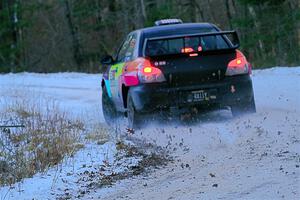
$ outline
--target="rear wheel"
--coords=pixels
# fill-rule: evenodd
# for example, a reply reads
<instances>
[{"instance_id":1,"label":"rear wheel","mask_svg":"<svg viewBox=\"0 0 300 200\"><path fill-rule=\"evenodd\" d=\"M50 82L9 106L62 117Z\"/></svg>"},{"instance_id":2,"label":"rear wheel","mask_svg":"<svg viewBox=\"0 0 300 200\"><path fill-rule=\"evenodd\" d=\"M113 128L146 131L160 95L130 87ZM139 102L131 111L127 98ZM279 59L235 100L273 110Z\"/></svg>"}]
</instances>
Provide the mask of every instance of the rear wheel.
<instances>
[{"instance_id":1,"label":"rear wheel","mask_svg":"<svg viewBox=\"0 0 300 200\"><path fill-rule=\"evenodd\" d=\"M254 113L256 113L256 107L254 97L252 97L250 101L246 101L240 102L235 105L231 106L231 110L232 114L234 117L239 116L243 114Z\"/></svg>"},{"instance_id":2,"label":"rear wheel","mask_svg":"<svg viewBox=\"0 0 300 200\"><path fill-rule=\"evenodd\" d=\"M128 94L127 99L127 111L128 127L130 129L134 129L139 128L142 122L142 118L140 114L136 112L134 105L133 100L130 94Z\"/></svg>"},{"instance_id":3,"label":"rear wheel","mask_svg":"<svg viewBox=\"0 0 300 200\"><path fill-rule=\"evenodd\" d=\"M115 118L117 118L117 112L114 105L112 101L109 97L107 92L106 87L103 87L102 92L102 107L104 118L105 120L108 125L112 125Z\"/></svg>"}]
</instances>

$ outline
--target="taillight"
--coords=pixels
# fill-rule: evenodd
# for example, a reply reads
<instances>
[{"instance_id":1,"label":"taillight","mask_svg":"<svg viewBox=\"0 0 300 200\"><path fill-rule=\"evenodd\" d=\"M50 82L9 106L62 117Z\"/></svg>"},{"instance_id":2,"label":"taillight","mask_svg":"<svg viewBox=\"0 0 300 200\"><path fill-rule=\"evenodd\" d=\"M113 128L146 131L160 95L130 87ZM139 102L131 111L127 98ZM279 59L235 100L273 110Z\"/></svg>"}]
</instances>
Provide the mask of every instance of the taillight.
<instances>
[{"instance_id":1,"label":"taillight","mask_svg":"<svg viewBox=\"0 0 300 200\"><path fill-rule=\"evenodd\" d=\"M194 49L190 47L186 47L181 49L181 53L189 53L194 52Z\"/></svg>"},{"instance_id":2,"label":"taillight","mask_svg":"<svg viewBox=\"0 0 300 200\"><path fill-rule=\"evenodd\" d=\"M162 82L166 81L166 80L162 72L159 68L154 67L149 60L145 60L145 62L139 66L138 74L139 80L142 83L147 83Z\"/></svg>"},{"instance_id":3,"label":"taillight","mask_svg":"<svg viewBox=\"0 0 300 200\"><path fill-rule=\"evenodd\" d=\"M251 72L250 66L246 58L241 51L237 50L236 51L236 58L234 60L230 61L227 67L226 74L226 76L230 76L244 74L250 74Z\"/></svg>"}]
</instances>

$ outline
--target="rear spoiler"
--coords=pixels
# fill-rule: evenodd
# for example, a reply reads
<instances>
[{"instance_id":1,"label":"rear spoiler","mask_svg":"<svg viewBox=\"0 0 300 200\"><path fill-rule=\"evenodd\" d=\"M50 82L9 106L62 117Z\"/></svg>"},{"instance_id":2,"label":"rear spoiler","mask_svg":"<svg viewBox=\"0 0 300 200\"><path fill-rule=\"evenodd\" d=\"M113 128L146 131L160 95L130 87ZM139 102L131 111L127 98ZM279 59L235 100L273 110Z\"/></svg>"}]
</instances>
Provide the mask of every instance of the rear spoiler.
<instances>
[{"instance_id":1,"label":"rear spoiler","mask_svg":"<svg viewBox=\"0 0 300 200\"><path fill-rule=\"evenodd\" d=\"M231 48L229 49L236 49L240 47L240 41L237 32L234 30L230 31L228 31L212 32L201 33L191 34L182 34L166 36L157 37L149 38L145 39L143 49L144 54L145 52L146 45L148 41L162 40L175 39L187 37L198 37L213 36L217 36L219 35L223 37L226 42L230 44ZM227 37L230 35L232 36L232 40L231 40Z\"/></svg>"}]
</instances>

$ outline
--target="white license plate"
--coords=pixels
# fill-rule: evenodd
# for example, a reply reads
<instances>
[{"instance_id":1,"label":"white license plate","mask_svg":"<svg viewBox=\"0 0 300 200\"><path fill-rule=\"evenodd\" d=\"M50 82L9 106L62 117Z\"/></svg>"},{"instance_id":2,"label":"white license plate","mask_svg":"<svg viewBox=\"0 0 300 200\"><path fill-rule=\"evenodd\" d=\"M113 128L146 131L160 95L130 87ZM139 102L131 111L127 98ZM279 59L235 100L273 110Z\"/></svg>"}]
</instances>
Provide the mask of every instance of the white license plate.
<instances>
[{"instance_id":1,"label":"white license plate","mask_svg":"<svg viewBox=\"0 0 300 200\"><path fill-rule=\"evenodd\" d=\"M209 96L207 92L203 90L199 90L201 91L193 91L192 93L193 101L198 101L209 100Z\"/></svg>"}]
</instances>

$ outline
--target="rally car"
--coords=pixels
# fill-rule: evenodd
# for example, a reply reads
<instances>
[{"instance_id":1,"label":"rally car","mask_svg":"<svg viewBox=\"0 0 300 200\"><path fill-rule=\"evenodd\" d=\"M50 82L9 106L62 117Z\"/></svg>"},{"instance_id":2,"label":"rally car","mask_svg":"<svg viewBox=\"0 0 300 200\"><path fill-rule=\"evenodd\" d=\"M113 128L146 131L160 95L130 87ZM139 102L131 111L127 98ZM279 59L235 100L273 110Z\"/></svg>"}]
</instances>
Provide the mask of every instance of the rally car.
<instances>
[{"instance_id":1,"label":"rally car","mask_svg":"<svg viewBox=\"0 0 300 200\"><path fill-rule=\"evenodd\" d=\"M246 112L250 113L256 111L251 78L251 65L239 49L239 40L236 31L221 31L215 24L205 23L184 23L180 20L174 19L168 19L155 22L155 26L136 30L128 34L114 58L108 55L103 58L101 62L107 69L102 78L102 102L103 112L106 122L113 123L118 113L124 113L128 120L128 128L133 128L139 124L145 114L174 110L199 109L213 106L230 108L233 116Z\"/></svg>"}]
</instances>

